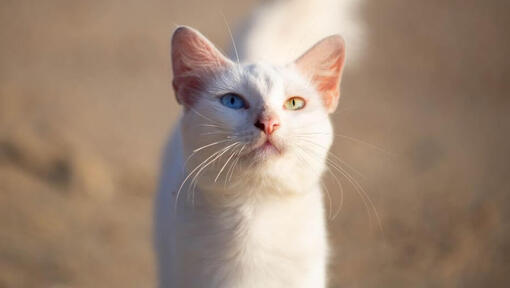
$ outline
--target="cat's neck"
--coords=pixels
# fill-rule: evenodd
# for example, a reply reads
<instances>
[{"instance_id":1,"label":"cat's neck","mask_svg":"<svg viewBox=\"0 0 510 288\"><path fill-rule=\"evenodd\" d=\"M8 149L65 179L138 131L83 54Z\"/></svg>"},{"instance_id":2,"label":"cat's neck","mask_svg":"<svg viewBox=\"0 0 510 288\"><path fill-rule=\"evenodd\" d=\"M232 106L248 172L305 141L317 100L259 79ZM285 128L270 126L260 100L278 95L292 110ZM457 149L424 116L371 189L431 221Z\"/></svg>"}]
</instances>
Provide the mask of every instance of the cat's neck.
<instances>
[{"instance_id":1,"label":"cat's neck","mask_svg":"<svg viewBox=\"0 0 510 288\"><path fill-rule=\"evenodd\" d=\"M248 236L266 231L296 230L298 225L311 222L310 225L314 222L322 223L324 212L322 194L320 189L317 187L306 193L278 198L274 197L252 198L248 200L226 202L228 201L204 201L203 198L193 204L189 202L181 204L177 211L182 222L192 226L194 235L201 234L204 236L213 235L219 231L228 234L248 233L244 236ZM196 191L200 193L205 194L203 191Z\"/></svg>"},{"instance_id":2,"label":"cat's neck","mask_svg":"<svg viewBox=\"0 0 510 288\"><path fill-rule=\"evenodd\" d=\"M190 196L178 201L181 208L196 210L220 210L229 209L242 211L245 209L251 210L260 207L270 207L292 205L296 203L305 202L317 197L315 194L320 192L317 185L304 188L302 191L288 191L282 188L259 183L243 183L235 186L235 188L223 188L224 190L201 188L195 187Z\"/></svg>"}]
</instances>

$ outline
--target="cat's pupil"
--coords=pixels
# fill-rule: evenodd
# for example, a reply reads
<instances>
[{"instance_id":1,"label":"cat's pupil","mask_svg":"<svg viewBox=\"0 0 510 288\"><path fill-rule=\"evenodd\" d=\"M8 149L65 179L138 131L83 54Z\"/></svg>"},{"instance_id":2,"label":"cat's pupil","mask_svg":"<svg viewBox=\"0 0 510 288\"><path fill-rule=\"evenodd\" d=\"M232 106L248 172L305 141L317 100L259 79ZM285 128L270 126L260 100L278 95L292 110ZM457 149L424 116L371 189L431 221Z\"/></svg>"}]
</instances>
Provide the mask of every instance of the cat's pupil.
<instances>
[{"instance_id":1,"label":"cat's pupil","mask_svg":"<svg viewBox=\"0 0 510 288\"><path fill-rule=\"evenodd\" d=\"M295 106L295 99L292 99L292 106Z\"/></svg>"},{"instance_id":2,"label":"cat's pupil","mask_svg":"<svg viewBox=\"0 0 510 288\"><path fill-rule=\"evenodd\" d=\"M235 98L232 96L231 95L230 102L232 105L235 103Z\"/></svg>"}]
</instances>

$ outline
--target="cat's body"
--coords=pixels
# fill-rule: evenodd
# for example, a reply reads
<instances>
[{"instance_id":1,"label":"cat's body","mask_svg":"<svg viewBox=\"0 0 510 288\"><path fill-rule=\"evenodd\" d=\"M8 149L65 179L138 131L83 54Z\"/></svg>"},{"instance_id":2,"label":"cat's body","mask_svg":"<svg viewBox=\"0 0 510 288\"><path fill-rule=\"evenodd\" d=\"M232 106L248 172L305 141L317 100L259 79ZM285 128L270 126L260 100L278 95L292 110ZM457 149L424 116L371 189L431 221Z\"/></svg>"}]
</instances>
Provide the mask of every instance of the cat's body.
<instances>
[{"instance_id":1,"label":"cat's body","mask_svg":"<svg viewBox=\"0 0 510 288\"><path fill-rule=\"evenodd\" d=\"M185 175L176 173L164 179L161 187L173 187L166 193L160 193L157 200L158 210L157 218L163 220L158 225L158 253L160 269L160 287L237 287L241 288L256 287L325 287L325 276L327 249L325 226L321 192L318 185L312 185L307 192L302 195L292 197L270 196L271 194L278 195L282 191L271 191L269 187L253 187L253 189L266 189L262 191L251 191L255 194L265 194L269 196L262 199L240 199L230 202L207 205L197 198L194 205L189 201L180 201L177 206L178 212L174 212L175 199L171 192L176 190ZM172 165L165 171L180 171L184 161L179 155L182 150L178 136L173 139L168 152L172 161L166 163ZM198 196L204 192L198 188L195 192ZM178 135L178 129L174 135Z\"/></svg>"},{"instance_id":2,"label":"cat's body","mask_svg":"<svg viewBox=\"0 0 510 288\"><path fill-rule=\"evenodd\" d=\"M171 288L181 287L220 288L278 287L317 288L326 287L326 273L328 250L320 176L326 169L326 158L333 139L332 128L328 115L336 109L339 96L339 85L345 58L343 39L338 36L331 36L320 42L295 61L284 66L273 66L265 63L241 64L228 60L202 35L190 28L180 27L174 34L172 41L173 83L177 99L184 107L182 116L166 148L156 206L155 221L155 237L160 287Z\"/></svg>"}]
</instances>

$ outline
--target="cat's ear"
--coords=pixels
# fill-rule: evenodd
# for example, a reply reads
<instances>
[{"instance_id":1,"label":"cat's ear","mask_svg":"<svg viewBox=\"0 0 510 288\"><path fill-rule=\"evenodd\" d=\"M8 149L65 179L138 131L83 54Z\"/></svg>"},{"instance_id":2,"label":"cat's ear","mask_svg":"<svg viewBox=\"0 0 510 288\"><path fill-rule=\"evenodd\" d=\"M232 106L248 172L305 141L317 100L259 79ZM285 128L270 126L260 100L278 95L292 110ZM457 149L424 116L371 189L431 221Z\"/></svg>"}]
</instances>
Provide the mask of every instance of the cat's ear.
<instances>
[{"instance_id":1,"label":"cat's ear","mask_svg":"<svg viewBox=\"0 0 510 288\"><path fill-rule=\"evenodd\" d=\"M337 34L326 38L320 41L298 58L294 63L298 70L306 76L310 80L322 97L325 106L330 114L334 112L337 106L340 95L340 83L345 60L345 46L343 38Z\"/></svg>"},{"instance_id":2,"label":"cat's ear","mask_svg":"<svg viewBox=\"0 0 510 288\"><path fill-rule=\"evenodd\" d=\"M172 83L175 93L178 102L186 106L191 106L196 100L197 96L207 81L211 79L218 70L231 66L232 62L228 59L205 37L197 31L189 27L181 26L175 30L172 37L171 44L171 54L173 74L173 81Z\"/></svg>"}]
</instances>

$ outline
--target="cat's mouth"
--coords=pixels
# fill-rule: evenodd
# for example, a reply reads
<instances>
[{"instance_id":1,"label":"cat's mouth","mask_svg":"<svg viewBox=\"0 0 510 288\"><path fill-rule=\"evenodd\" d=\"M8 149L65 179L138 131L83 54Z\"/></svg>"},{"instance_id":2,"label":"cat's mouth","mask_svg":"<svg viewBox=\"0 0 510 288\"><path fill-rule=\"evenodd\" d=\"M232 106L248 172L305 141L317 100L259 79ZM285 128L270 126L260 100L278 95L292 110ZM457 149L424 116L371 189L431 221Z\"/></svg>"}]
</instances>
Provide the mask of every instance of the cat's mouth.
<instances>
[{"instance_id":1,"label":"cat's mouth","mask_svg":"<svg viewBox=\"0 0 510 288\"><path fill-rule=\"evenodd\" d=\"M265 158L274 155L278 155L282 153L282 150L276 142L272 139L268 137L264 137L259 139L255 145L254 145L249 154L250 154L254 157L261 158Z\"/></svg>"},{"instance_id":2,"label":"cat's mouth","mask_svg":"<svg viewBox=\"0 0 510 288\"><path fill-rule=\"evenodd\" d=\"M275 145L273 143L270 139L266 139L265 142L254 149L254 151L261 153L265 153L276 152L279 154L281 153L280 149Z\"/></svg>"}]
</instances>

